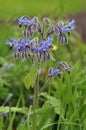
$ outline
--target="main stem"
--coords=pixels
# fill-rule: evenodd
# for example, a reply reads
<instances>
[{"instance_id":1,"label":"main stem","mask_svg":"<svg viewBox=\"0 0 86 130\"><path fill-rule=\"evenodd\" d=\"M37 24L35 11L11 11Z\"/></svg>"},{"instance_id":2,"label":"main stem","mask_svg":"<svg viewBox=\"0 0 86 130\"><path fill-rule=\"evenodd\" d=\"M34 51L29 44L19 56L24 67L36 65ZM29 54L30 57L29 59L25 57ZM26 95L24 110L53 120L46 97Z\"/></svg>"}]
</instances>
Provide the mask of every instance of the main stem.
<instances>
[{"instance_id":1,"label":"main stem","mask_svg":"<svg viewBox=\"0 0 86 130\"><path fill-rule=\"evenodd\" d=\"M33 105L34 109L37 109L38 107L38 98L39 86L39 75L37 73L37 75L34 87L34 100Z\"/></svg>"},{"instance_id":2,"label":"main stem","mask_svg":"<svg viewBox=\"0 0 86 130\"><path fill-rule=\"evenodd\" d=\"M32 124L32 130L36 130L37 128L36 124L37 126L37 117L35 111L38 107L38 99L39 85L39 75L37 73L37 75L34 86L34 96L33 107L33 111L34 115L33 113Z\"/></svg>"}]
</instances>

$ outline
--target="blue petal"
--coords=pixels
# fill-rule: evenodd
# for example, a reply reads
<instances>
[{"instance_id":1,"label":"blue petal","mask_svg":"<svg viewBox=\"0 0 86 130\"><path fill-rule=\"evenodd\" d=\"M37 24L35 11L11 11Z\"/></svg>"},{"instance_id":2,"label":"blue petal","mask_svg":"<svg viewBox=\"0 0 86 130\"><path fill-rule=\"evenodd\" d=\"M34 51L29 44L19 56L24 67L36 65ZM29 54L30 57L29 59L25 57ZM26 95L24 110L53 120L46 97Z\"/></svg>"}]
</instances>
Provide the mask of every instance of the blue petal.
<instances>
[{"instance_id":1,"label":"blue petal","mask_svg":"<svg viewBox=\"0 0 86 130\"><path fill-rule=\"evenodd\" d=\"M13 50L14 49L16 52L18 49L18 44L14 44Z\"/></svg>"},{"instance_id":2,"label":"blue petal","mask_svg":"<svg viewBox=\"0 0 86 130\"><path fill-rule=\"evenodd\" d=\"M12 44L9 40L8 40L6 40L6 44L10 45L11 48Z\"/></svg>"},{"instance_id":3,"label":"blue petal","mask_svg":"<svg viewBox=\"0 0 86 130\"><path fill-rule=\"evenodd\" d=\"M6 40L6 44L10 45L10 41L8 40Z\"/></svg>"},{"instance_id":4,"label":"blue petal","mask_svg":"<svg viewBox=\"0 0 86 130\"><path fill-rule=\"evenodd\" d=\"M23 24L26 25L34 23L30 20L29 20L25 17L20 17L22 18L18 18L18 19L19 24Z\"/></svg>"},{"instance_id":5,"label":"blue petal","mask_svg":"<svg viewBox=\"0 0 86 130\"><path fill-rule=\"evenodd\" d=\"M63 72L61 70L57 69L53 69L50 75L50 76L54 76L58 74L61 74Z\"/></svg>"},{"instance_id":6,"label":"blue petal","mask_svg":"<svg viewBox=\"0 0 86 130\"><path fill-rule=\"evenodd\" d=\"M44 49L46 45L46 41L44 40L42 40L41 45Z\"/></svg>"},{"instance_id":7,"label":"blue petal","mask_svg":"<svg viewBox=\"0 0 86 130\"><path fill-rule=\"evenodd\" d=\"M53 40L53 35L50 37L48 37L48 42L52 42Z\"/></svg>"}]
</instances>

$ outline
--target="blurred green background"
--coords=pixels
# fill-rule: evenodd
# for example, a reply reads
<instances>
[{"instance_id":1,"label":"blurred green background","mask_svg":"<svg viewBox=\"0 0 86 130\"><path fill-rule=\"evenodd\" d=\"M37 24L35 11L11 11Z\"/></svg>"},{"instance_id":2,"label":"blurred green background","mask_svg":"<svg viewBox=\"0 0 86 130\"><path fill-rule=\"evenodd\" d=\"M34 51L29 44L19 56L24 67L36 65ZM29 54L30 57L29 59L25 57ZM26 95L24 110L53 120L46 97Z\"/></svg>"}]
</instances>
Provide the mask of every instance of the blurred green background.
<instances>
[{"instance_id":1,"label":"blurred green background","mask_svg":"<svg viewBox=\"0 0 86 130\"><path fill-rule=\"evenodd\" d=\"M73 14L86 10L86 0L77 0L79 1L71 0L9 0L3 1L5 0L0 0L0 18L9 17L16 16L16 17L20 15L34 15L32 16L36 15L41 16L41 15L58 16L58 14L60 18L60 15L65 14L73 13L71 14Z\"/></svg>"}]
</instances>

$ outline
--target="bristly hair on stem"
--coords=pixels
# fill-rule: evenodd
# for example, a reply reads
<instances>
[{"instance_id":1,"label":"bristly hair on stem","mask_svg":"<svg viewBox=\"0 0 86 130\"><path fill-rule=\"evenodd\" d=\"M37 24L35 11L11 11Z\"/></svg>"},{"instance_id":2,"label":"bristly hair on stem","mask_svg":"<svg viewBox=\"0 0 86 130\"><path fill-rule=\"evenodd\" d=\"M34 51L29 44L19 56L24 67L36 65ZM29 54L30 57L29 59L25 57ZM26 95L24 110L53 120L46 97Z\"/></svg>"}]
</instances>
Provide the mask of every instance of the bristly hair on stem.
<instances>
[{"instance_id":1,"label":"bristly hair on stem","mask_svg":"<svg viewBox=\"0 0 86 130\"><path fill-rule=\"evenodd\" d=\"M39 75L38 73L35 81L34 90L34 100L33 105L34 109L37 109L38 107L38 99L39 87Z\"/></svg>"}]
</instances>

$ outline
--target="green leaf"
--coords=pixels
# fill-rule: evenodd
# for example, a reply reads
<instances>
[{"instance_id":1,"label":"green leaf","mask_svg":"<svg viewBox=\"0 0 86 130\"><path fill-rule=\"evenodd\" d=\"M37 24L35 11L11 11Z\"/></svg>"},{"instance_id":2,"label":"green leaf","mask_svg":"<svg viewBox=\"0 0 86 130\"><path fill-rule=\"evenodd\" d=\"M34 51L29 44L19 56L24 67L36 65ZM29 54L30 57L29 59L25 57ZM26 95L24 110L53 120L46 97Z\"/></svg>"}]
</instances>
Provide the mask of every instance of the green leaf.
<instances>
[{"instance_id":1,"label":"green leaf","mask_svg":"<svg viewBox=\"0 0 86 130\"><path fill-rule=\"evenodd\" d=\"M27 89L29 89L31 85L32 86L33 86L35 82L38 71L38 69L34 64L31 68L31 69L29 73L25 78L24 82Z\"/></svg>"},{"instance_id":2,"label":"green leaf","mask_svg":"<svg viewBox=\"0 0 86 130\"><path fill-rule=\"evenodd\" d=\"M58 123L50 123L46 125L44 125L41 129L41 130L45 130L45 128L48 128L48 130L51 125L51 127L56 124Z\"/></svg>"},{"instance_id":3,"label":"green leaf","mask_svg":"<svg viewBox=\"0 0 86 130\"><path fill-rule=\"evenodd\" d=\"M47 93L41 93L40 95L46 98L49 103L54 109L55 113L60 114L61 105L61 101L58 99L57 99L54 97L47 95ZM62 111L63 113L63 110Z\"/></svg>"},{"instance_id":4,"label":"green leaf","mask_svg":"<svg viewBox=\"0 0 86 130\"><path fill-rule=\"evenodd\" d=\"M9 111L14 112L22 113L23 114L27 114L28 112L28 108L25 107L21 108L15 107L11 107L5 106L7 107L1 106L0 108L0 112L4 112L9 113Z\"/></svg>"},{"instance_id":5,"label":"green leaf","mask_svg":"<svg viewBox=\"0 0 86 130\"><path fill-rule=\"evenodd\" d=\"M37 121L38 126L38 130L42 130L41 129L43 130L44 126L46 126L48 124L52 123L54 119L55 115L54 110L52 104L51 106L47 100L42 107L41 109L41 111L42 109L41 114L40 113ZM52 113L54 114L51 114Z\"/></svg>"},{"instance_id":6,"label":"green leaf","mask_svg":"<svg viewBox=\"0 0 86 130\"><path fill-rule=\"evenodd\" d=\"M86 104L82 105L80 112L80 115L81 119L83 122L86 121Z\"/></svg>"}]
</instances>

